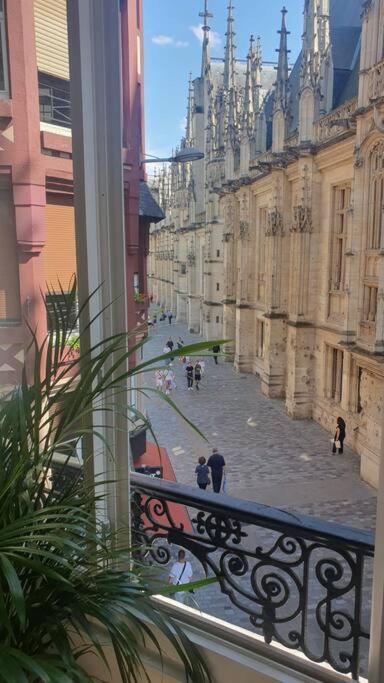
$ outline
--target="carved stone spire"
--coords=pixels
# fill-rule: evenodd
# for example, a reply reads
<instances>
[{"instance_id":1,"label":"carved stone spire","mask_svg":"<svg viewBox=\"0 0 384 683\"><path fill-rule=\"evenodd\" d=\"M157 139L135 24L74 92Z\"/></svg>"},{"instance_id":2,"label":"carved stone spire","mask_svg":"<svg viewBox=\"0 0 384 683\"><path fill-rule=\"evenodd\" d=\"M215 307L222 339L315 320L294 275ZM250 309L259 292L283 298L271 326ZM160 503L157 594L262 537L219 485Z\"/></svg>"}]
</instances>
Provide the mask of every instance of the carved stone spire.
<instances>
[{"instance_id":1,"label":"carved stone spire","mask_svg":"<svg viewBox=\"0 0 384 683\"><path fill-rule=\"evenodd\" d=\"M192 72L189 76L188 101L187 109L186 132L186 146L189 147L193 146L193 132L192 123L193 119L194 99L194 90L192 80Z\"/></svg>"},{"instance_id":2,"label":"carved stone spire","mask_svg":"<svg viewBox=\"0 0 384 683\"><path fill-rule=\"evenodd\" d=\"M227 22L224 69L224 88L228 91L235 86L235 48L234 39L235 33L233 29L233 24L234 20L233 15L233 9L232 0L229 0Z\"/></svg>"},{"instance_id":3,"label":"carved stone spire","mask_svg":"<svg viewBox=\"0 0 384 683\"><path fill-rule=\"evenodd\" d=\"M255 114L259 111L261 107L261 91L262 85L261 81L262 67L262 59L261 40L259 35L256 40L256 44L253 51L252 64L252 81L253 103L253 107Z\"/></svg>"},{"instance_id":4,"label":"carved stone spire","mask_svg":"<svg viewBox=\"0 0 384 683\"><path fill-rule=\"evenodd\" d=\"M304 27L302 39L302 51L300 81L300 88L301 92L306 88L312 89L315 97L315 115L321 115L329 111L332 105L333 79L333 71L330 36L329 15L329 0L305 0L304 13Z\"/></svg>"},{"instance_id":5,"label":"carved stone spire","mask_svg":"<svg viewBox=\"0 0 384 683\"><path fill-rule=\"evenodd\" d=\"M244 92L243 109L243 131L249 133L252 131L254 122L254 107L253 96L252 71L254 55L254 38L251 34L249 49L247 57L246 75Z\"/></svg>"},{"instance_id":6,"label":"carved stone spire","mask_svg":"<svg viewBox=\"0 0 384 683\"><path fill-rule=\"evenodd\" d=\"M209 68L210 63L209 50L209 35L210 27L208 24L208 19L213 17L213 14L208 11L208 0L204 0L204 10L198 14L203 18L203 23L202 27L203 33L202 56L201 76L204 77L206 73Z\"/></svg>"},{"instance_id":7,"label":"carved stone spire","mask_svg":"<svg viewBox=\"0 0 384 683\"><path fill-rule=\"evenodd\" d=\"M276 51L278 52L278 57L277 76L275 86L275 94L274 109L275 111L280 110L286 113L287 106L288 84L288 74L289 76L288 60L287 37L290 33L286 28L286 23L285 18L287 11L285 7L282 8L282 21L281 28L278 32L280 35L280 42L279 47Z\"/></svg>"}]
</instances>

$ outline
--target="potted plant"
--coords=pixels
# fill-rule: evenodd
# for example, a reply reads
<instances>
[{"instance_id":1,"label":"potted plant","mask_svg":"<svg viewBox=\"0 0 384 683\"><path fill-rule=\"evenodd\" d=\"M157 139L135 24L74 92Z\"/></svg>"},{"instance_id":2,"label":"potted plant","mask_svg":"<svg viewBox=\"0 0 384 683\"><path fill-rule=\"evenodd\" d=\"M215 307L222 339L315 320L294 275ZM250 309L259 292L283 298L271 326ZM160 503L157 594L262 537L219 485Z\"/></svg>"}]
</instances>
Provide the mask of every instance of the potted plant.
<instances>
[{"instance_id":1,"label":"potted plant","mask_svg":"<svg viewBox=\"0 0 384 683\"><path fill-rule=\"evenodd\" d=\"M54 454L59 450L68 454L61 466L63 472L80 440L88 435L95 402L118 385L108 372L108 359L114 350L121 348L121 369L117 368L118 380L122 383L141 368L126 369L128 355L126 335L117 335L91 351L83 351L80 338L79 358L62 360L78 320L68 323L67 315L76 292L74 283L65 305L61 304L60 318L53 313L52 330L41 346L33 339L34 378L28 383L24 372L21 384L0 406L0 679L10 683L82 683L91 680L82 665L84 655L91 651L104 662L105 658L98 636L100 626L107 634L115 655L122 681L126 683L142 680L143 665L140 647L145 637L161 651L152 624L163 633L175 648L185 669L186 680L201 683L210 680L210 674L198 651L150 598L154 591L141 567L135 563L127 548L120 548L112 533L106 533L97 513L101 495L96 484L77 476L60 481L51 475ZM210 346L202 343L190 348L189 353ZM153 365L162 363L166 355L153 359ZM127 419L136 410L127 405Z\"/></svg>"}]
</instances>

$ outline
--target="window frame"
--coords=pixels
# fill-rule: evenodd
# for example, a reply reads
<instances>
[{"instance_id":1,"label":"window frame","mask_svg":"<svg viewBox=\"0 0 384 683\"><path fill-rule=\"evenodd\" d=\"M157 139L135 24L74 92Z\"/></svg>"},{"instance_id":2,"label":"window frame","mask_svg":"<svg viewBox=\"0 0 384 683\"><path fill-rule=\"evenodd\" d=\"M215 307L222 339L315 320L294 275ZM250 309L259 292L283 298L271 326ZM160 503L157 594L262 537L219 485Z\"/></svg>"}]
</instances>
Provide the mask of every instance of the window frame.
<instances>
[{"instance_id":1,"label":"window frame","mask_svg":"<svg viewBox=\"0 0 384 683\"><path fill-rule=\"evenodd\" d=\"M373 148L370 155L369 204L369 218L368 223L369 227L367 239L367 251L379 251L383 249L384 227L384 144L381 139Z\"/></svg>"},{"instance_id":2,"label":"window frame","mask_svg":"<svg viewBox=\"0 0 384 683\"><path fill-rule=\"evenodd\" d=\"M0 99L10 99L9 69L8 50L5 5L5 0L0 0L0 59L2 60L4 79L4 89L0 89Z\"/></svg>"},{"instance_id":3,"label":"window frame","mask_svg":"<svg viewBox=\"0 0 384 683\"><path fill-rule=\"evenodd\" d=\"M345 285L346 261L346 245L349 227L349 217L351 205L351 183L344 183L332 186L332 210L331 233L330 281L330 292L340 292L344 291ZM343 198L341 203L340 197Z\"/></svg>"}]
</instances>

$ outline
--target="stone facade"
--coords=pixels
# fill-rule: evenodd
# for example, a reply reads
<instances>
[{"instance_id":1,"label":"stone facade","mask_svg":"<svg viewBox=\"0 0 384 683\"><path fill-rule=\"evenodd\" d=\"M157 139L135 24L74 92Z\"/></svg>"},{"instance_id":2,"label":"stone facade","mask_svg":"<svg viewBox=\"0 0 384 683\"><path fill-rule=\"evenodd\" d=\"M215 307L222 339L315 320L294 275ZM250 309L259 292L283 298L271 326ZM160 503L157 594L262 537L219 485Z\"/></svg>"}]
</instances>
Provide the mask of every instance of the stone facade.
<instances>
[{"instance_id":1,"label":"stone facade","mask_svg":"<svg viewBox=\"0 0 384 683\"><path fill-rule=\"evenodd\" d=\"M210 126L207 131L205 168L207 192L204 215L183 233L204 244L204 273L215 271L208 267L207 251L208 235L213 232L213 255L220 254L217 300L222 305L220 325L208 327L204 324L204 302L198 332L230 339L227 348L238 371L257 373L265 396L285 398L287 413L294 418L314 418L331 431L339 414L347 421L347 441L361 456L361 476L372 485L377 486L384 390L384 0L350 0L347 13L343 0L304 0L303 51L292 69L288 69L286 16L283 10L276 82L246 127L247 73L243 90L243 122L231 128L229 110L222 158L218 162L210 147ZM175 239L178 231L170 230L168 222L152 240L152 260L156 251L155 240ZM196 294L210 300L206 293L208 275L198 281ZM209 208L210 188L217 190L215 212ZM207 216L217 216L220 228L211 230ZM211 179L211 165L216 169L217 186ZM149 269L156 279L157 259ZM255 145L254 138L261 135L262 143ZM256 50L251 41L250 55Z\"/></svg>"}]
</instances>

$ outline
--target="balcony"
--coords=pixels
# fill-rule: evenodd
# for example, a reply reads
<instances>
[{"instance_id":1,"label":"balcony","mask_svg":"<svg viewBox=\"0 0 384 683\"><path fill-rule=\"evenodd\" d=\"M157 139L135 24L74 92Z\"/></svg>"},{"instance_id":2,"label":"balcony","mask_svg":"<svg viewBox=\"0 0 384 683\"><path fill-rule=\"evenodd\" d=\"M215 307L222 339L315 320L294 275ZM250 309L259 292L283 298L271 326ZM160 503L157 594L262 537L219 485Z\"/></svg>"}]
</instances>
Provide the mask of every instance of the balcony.
<instances>
[{"instance_id":1,"label":"balcony","mask_svg":"<svg viewBox=\"0 0 384 683\"><path fill-rule=\"evenodd\" d=\"M133 493L133 515L132 524L136 545L145 548L145 561L166 568L174 553L171 546L184 547L191 558L196 579L205 574L217 577L218 583L202 589L196 597L203 613L215 611L213 615L263 640L272 659L282 650L296 652L298 671L304 661L318 669L319 677L310 680L329 680L324 672L331 670L360 682L366 671L369 636L371 581L374 540L371 533L216 494L211 494L180 485L133 474L131 478Z\"/></svg>"}]
</instances>

